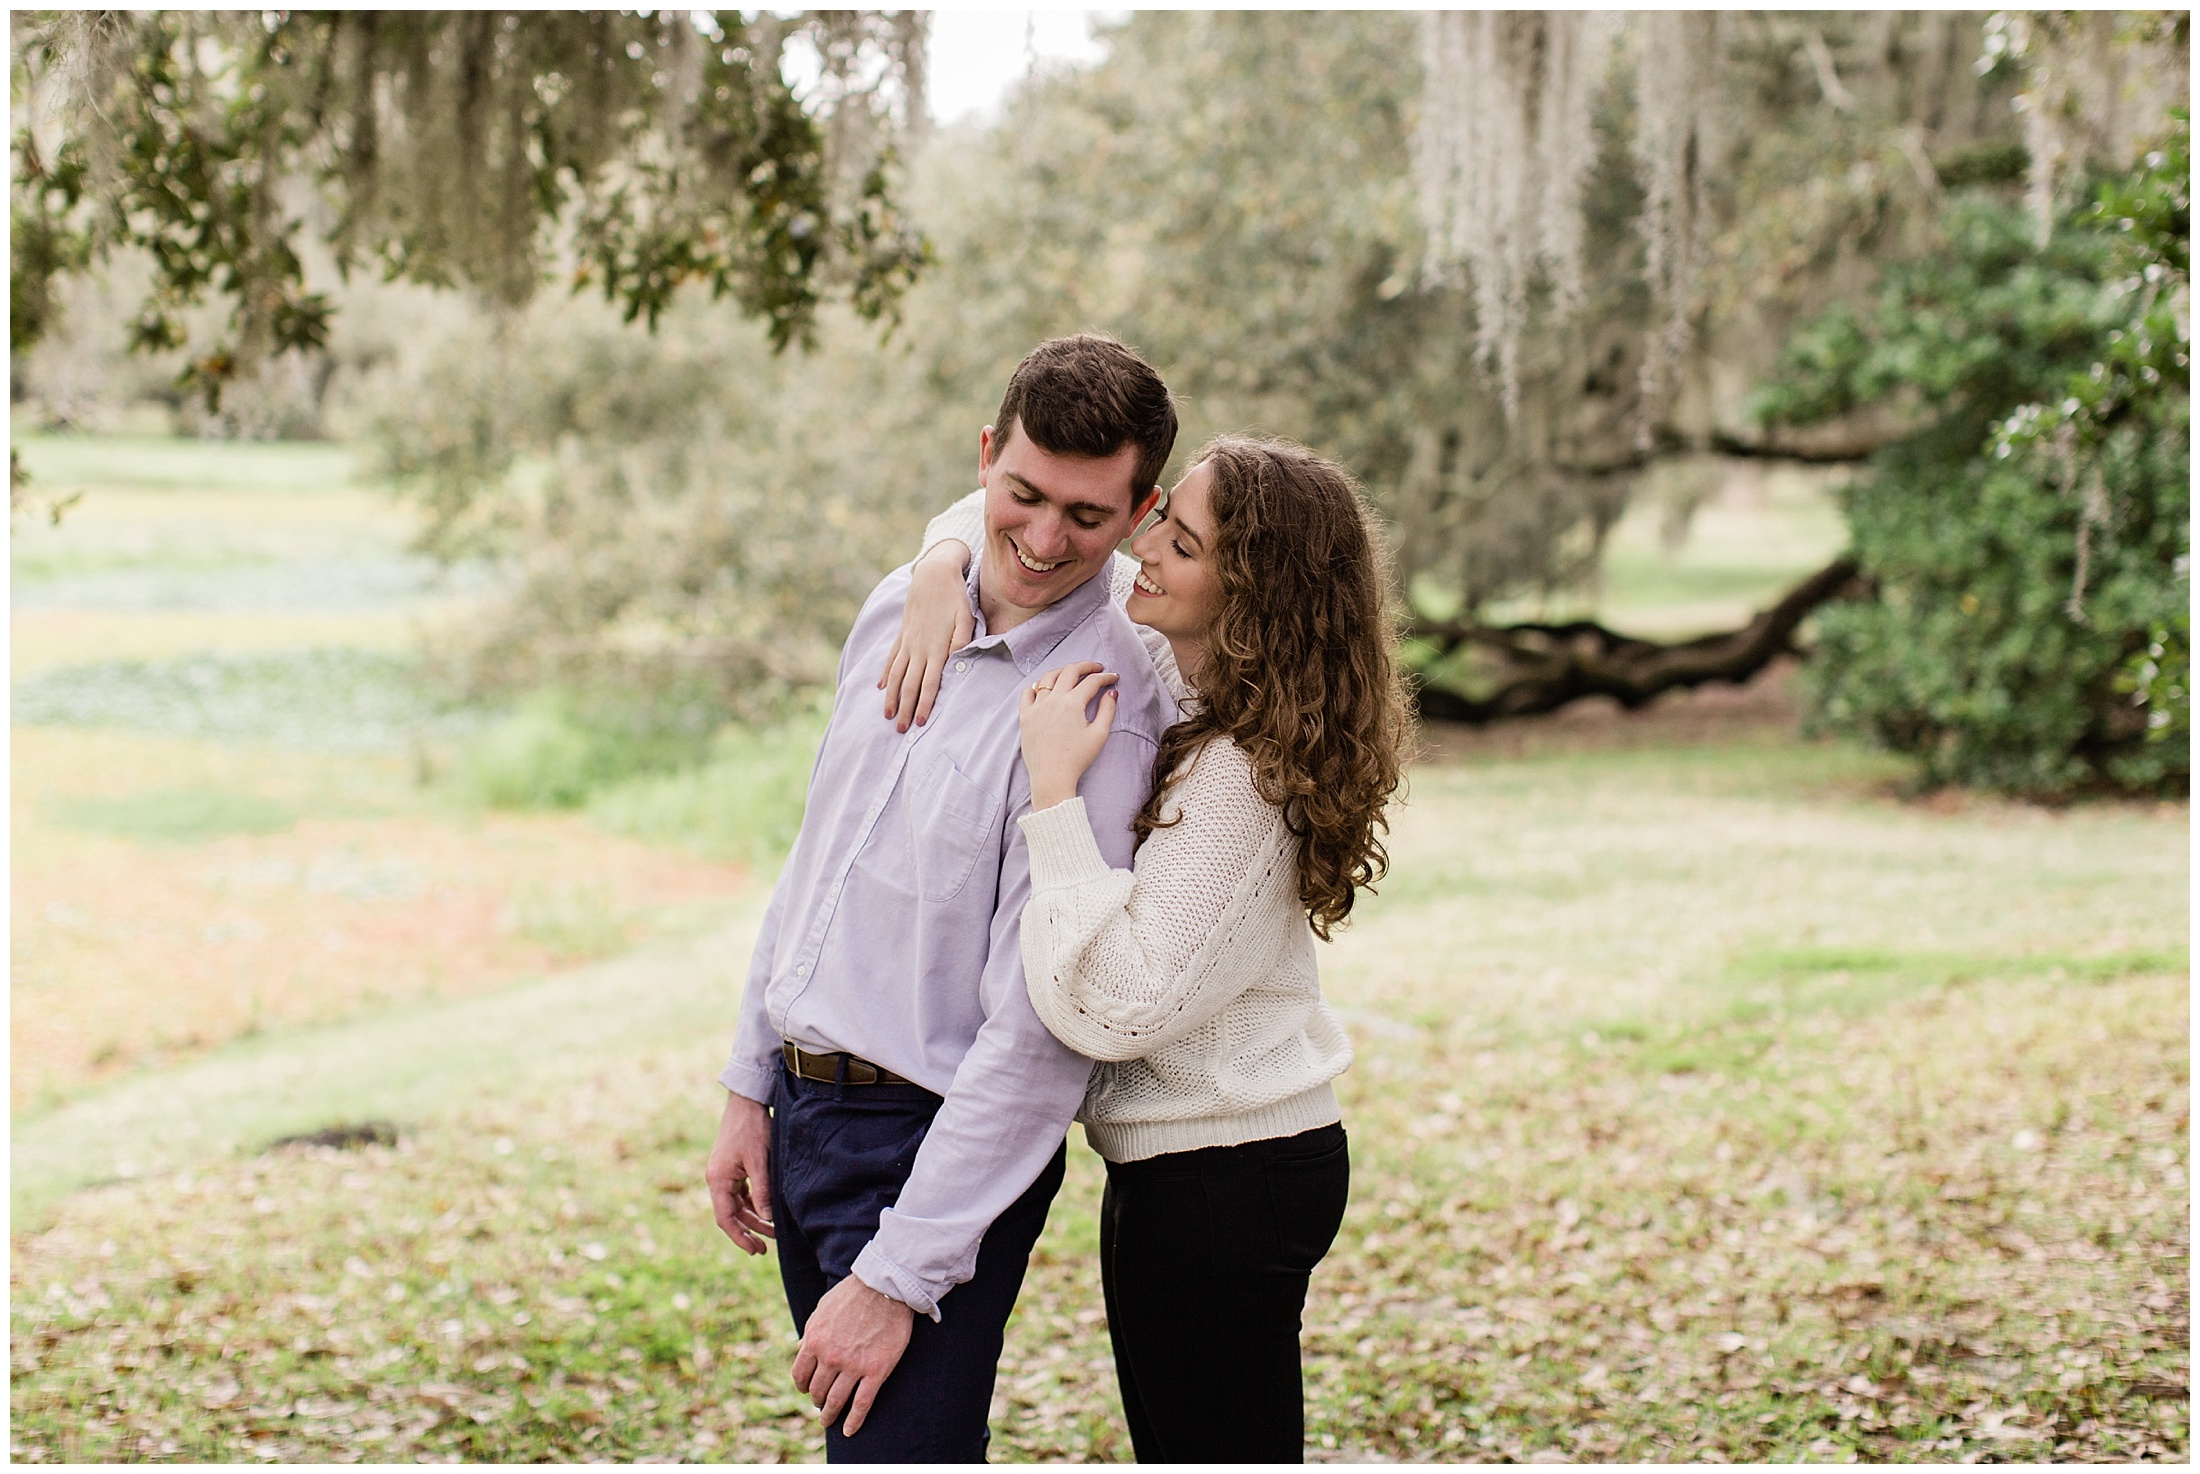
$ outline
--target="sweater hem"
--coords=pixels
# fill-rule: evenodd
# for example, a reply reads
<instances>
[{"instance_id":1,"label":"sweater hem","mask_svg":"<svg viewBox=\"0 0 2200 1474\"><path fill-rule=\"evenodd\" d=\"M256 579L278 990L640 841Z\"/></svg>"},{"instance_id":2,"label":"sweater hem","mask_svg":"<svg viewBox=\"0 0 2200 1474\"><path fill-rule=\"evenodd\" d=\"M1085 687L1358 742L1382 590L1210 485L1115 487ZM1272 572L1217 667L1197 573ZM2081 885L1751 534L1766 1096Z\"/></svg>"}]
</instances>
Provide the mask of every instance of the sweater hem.
<instances>
[{"instance_id":1,"label":"sweater hem","mask_svg":"<svg viewBox=\"0 0 2200 1474\"><path fill-rule=\"evenodd\" d=\"M1160 1155L1286 1137L1341 1121L1341 1114L1332 1085L1327 1081L1287 1099L1242 1112L1178 1120L1123 1122L1083 1122L1088 1144L1109 1162L1128 1163Z\"/></svg>"}]
</instances>

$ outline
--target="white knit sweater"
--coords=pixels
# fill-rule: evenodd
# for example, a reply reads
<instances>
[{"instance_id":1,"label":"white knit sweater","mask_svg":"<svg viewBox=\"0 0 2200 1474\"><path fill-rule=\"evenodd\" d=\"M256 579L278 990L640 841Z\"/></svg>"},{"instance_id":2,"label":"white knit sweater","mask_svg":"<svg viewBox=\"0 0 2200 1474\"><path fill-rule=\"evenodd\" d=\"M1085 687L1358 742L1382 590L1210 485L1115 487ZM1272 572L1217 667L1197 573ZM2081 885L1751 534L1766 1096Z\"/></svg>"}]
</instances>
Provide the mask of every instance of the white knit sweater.
<instances>
[{"instance_id":1,"label":"white knit sweater","mask_svg":"<svg viewBox=\"0 0 2200 1474\"><path fill-rule=\"evenodd\" d=\"M1166 791L1164 815L1180 821L1155 831L1138 850L1134 871L1112 870L1098 851L1081 798L1027 815L1020 822L1030 851L1032 890L1020 928L1028 991L1042 1022L1068 1046L1099 1061L1079 1115L1093 1149L1116 1162L1297 1134L1341 1119L1330 1082L1351 1064L1350 1041L1321 996L1312 934L1297 894L1297 845L1279 808L1258 796L1245 754L1224 738L1208 742ZM974 550L982 543L982 502L973 494L933 521L924 546L953 537ZM1172 689L1182 693L1173 660L1156 662ZM1116 598L1127 594L1128 576L1116 569Z\"/></svg>"}]
</instances>

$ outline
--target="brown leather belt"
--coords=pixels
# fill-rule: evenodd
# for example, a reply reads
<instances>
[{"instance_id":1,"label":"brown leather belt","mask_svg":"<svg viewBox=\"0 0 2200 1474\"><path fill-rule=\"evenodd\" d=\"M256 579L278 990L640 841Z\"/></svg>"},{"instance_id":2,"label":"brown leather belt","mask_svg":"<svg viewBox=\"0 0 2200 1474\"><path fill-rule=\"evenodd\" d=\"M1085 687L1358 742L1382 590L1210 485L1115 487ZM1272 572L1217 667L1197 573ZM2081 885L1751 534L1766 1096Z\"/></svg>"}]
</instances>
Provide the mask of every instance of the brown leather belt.
<instances>
[{"instance_id":1,"label":"brown leather belt","mask_svg":"<svg viewBox=\"0 0 2200 1474\"><path fill-rule=\"evenodd\" d=\"M799 1078L826 1083L853 1085L907 1085L915 1082L862 1059L842 1052L820 1053L808 1051L793 1043L785 1042L782 1048L782 1058L787 1069Z\"/></svg>"}]
</instances>

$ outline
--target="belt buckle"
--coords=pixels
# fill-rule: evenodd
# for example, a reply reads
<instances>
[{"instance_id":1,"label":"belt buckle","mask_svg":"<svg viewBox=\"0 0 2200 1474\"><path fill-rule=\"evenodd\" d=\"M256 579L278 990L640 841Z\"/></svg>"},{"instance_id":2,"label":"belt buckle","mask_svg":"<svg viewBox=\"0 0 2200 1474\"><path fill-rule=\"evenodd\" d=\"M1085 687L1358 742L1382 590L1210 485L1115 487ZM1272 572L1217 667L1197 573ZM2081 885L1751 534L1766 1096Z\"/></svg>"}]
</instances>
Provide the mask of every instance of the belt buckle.
<instances>
[{"instance_id":1,"label":"belt buckle","mask_svg":"<svg viewBox=\"0 0 2200 1474\"><path fill-rule=\"evenodd\" d=\"M792 1041L783 1041L783 1058L788 1059L796 1077L820 1083L860 1086L885 1084L890 1074L881 1067L843 1051L822 1054L809 1051Z\"/></svg>"},{"instance_id":2,"label":"belt buckle","mask_svg":"<svg viewBox=\"0 0 2200 1474\"><path fill-rule=\"evenodd\" d=\"M793 1072L797 1077L819 1083L851 1084L866 1083L855 1079L853 1067L858 1062L851 1056L830 1053L822 1054L810 1051L788 1040L785 1047L793 1054ZM844 1061L836 1068L835 1060Z\"/></svg>"}]
</instances>

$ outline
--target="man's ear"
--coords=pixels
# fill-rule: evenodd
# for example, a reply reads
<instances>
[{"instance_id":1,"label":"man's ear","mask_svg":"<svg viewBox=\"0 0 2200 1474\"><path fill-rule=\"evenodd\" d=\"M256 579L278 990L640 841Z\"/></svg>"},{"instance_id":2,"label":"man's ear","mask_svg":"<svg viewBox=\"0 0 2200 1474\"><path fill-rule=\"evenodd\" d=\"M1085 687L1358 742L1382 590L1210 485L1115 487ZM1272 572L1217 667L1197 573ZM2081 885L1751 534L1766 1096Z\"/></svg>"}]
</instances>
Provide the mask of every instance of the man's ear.
<instances>
[{"instance_id":1,"label":"man's ear","mask_svg":"<svg viewBox=\"0 0 2200 1474\"><path fill-rule=\"evenodd\" d=\"M988 425L981 429L980 442L980 478L982 482L990 467L995 449L995 427Z\"/></svg>"}]
</instances>

